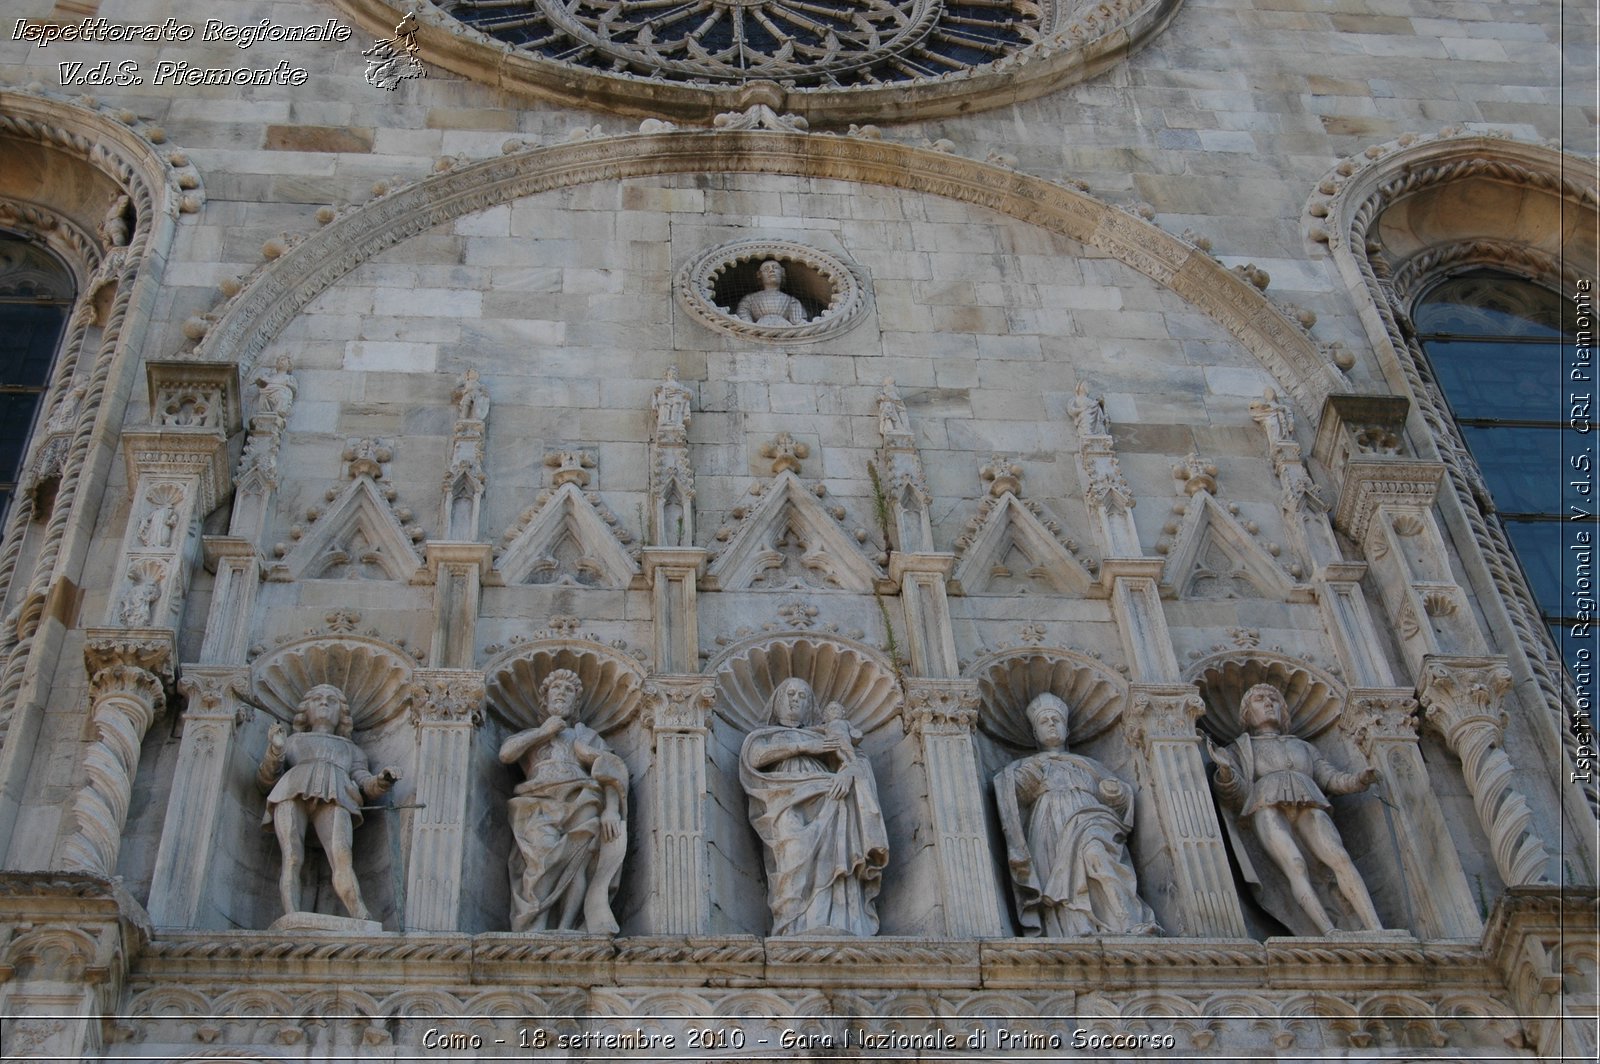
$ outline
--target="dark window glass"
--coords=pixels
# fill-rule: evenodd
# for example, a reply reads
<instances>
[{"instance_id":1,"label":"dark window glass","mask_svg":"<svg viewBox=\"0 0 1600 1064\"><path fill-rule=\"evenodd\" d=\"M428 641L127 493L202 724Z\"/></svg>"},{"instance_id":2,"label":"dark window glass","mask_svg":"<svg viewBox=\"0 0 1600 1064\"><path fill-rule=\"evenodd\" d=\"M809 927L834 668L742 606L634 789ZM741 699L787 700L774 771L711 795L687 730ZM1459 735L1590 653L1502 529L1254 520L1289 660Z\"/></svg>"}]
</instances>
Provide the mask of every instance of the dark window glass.
<instances>
[{"instance_id":1,"label":"dark window glass","mask_svg":"<svg viewBox=\"0 0 1600 1064\"><path fill-rule=\"evenodd\" d=\"M1594 437L1564 426L1564 368L1570 360L1574 330L1571 305L1556 292L1497 271L1477 270L1435 285L1417 304L1413 317L1429 363L1495 500L1500 517L1550 631L1569 656L1578 646L1569 637L1576 605L1563 599L1563 574L1571 567L1580 536L1593 532L1593 523L1569 520L1573 506L1592 512L1591 501L1577 492L1567 471L1567 457L1590 449Z\"/></svg>"},{"instance_id":2,"label":"dark window glass","mask_svg":"<svg viewBox=\"0 0 1600 1064\"><path fill-rule=\"evenodd\" d=\"M50 371L72 297L70 274L48 252L24 238L0 232L0 523L16 490L28 443L49 378Z\"/></svg>"}]
</instances>

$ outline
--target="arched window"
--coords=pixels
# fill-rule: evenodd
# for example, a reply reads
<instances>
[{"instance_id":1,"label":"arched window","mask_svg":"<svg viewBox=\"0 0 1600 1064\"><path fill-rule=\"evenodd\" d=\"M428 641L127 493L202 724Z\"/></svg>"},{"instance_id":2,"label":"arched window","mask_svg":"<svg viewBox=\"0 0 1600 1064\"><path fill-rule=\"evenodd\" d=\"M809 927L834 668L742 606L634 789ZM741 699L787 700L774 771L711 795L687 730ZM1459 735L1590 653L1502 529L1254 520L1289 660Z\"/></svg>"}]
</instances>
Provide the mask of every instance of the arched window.
<instances>
[{"instance_id":1,"label":"arched window","mask_svg":"<svg viewBox=\"0 0 1600 1064\"><path fill-rule=\"evenodd\" d=\"M1567 459L1587 448L1585 438L1564 425L1563 386L1575 329L1573 304L1552 290L1500 271L1482 269L1450 277L1426 291L1418 301L1413 316L1421 345L1493 498L1501 521L1521 563L1544 620L1558 646L1573 620L1563 595L1562 572L1576 533L1584 526L1567 519L1574 504L1592 512L1593 501L1573 494Z\"/></svg>"},{"instance_id":2,"label":"arched window","mask_svg":"<svg viewBox=\"0 0 1600 1064\"><path fill-rule=\"evenodd\" d=\"M0 522L3 518L17 489L28 444L49 379L50 371L75 291L69 272L51 253L23 237L0 230Z\"/></svg>"}]
</instances>

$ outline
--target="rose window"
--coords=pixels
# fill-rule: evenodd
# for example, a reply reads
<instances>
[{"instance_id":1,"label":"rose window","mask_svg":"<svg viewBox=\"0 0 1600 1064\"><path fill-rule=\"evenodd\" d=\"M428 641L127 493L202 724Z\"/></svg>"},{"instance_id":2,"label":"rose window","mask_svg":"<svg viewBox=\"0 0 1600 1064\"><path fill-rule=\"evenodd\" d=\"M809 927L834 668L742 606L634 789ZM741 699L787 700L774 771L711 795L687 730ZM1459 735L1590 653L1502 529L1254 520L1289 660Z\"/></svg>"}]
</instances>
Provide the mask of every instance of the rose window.
<instances>
[{"instance_id":1,"label":"rose window","mask_svg":"<svg viewBox=\"0 0 1600 1064\"><path fill-rule=\"evenodd\" d=\"M440 7L457 19L517 49L547 59L607 72L712 84L733 84L761 78L800 86L851 87L937 77L988 64L1039 39L1050 5L1026 0L451 0Z\"/></svg>"}]
</instances>

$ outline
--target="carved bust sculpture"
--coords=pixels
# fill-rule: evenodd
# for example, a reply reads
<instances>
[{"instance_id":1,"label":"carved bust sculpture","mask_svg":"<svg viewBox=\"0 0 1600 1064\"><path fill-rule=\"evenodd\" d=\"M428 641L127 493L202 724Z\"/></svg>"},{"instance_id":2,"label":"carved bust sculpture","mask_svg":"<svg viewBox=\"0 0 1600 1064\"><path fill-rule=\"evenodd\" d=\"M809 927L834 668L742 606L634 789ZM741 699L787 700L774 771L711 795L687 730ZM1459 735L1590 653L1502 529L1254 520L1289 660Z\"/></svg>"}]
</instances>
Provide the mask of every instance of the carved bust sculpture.
<instances>
[{"instance_id":1,"label":"carved bust sculpture","mask_svg":"<svg viewBox=\"0 0 1600 1064\"><path fill-rule=\"evenodd\" d=\"M1007 845L1007 857L1019 919L1025 935L1056 938L1102 934L1156 934L1155 915L1137 894L1136 877L1125 841L1133 820L1132 789L1095 760L1066 752L1068 708L1058 696L1046 693L1034 698L1026 710L1041 751L1012 763L996 775L994 783Z\"/></svg>"},{"instance_id":2,"label":"carved bust sculpture","mask_svg":"<svg viewBox=\"0 0 1600 1064\"><path fill-rule=\"evenodd\" d=\"M808 682L792 677L779 684L768 703L768 717L775 725L751 731L740 752L740 778L749 799L749 818L762 842L773 935L820 934L871 936L879 929L875 903L888 853L886 830L870 763L854 749L855 735L840 709L829 711L833 719L822 727L811 726L816 700Z\"/></svg>"},{"instance_id":3,"label":"carved bust sculpture","mask_svg":"<svg viewBox=\"0 0 1600 1064\"><path fill-rule=\"evenodd\" d=\"M572 720L583 685L571 670L556 669L540 684L540 696L548 717L540 725L508 737L498 753L503 764L518 763L526 779L516 787L508 806L515 846L510 857L512 930L581 930L599 934L614 934L620 929L610 908L626 849L625 811L629 776L625 764L590 727Z\"/></svg>"},{"instance_id":4,"label":"carved bust sculpture","mask_svg":"<svg viewBox=\"0 0 1600 1064\"><path fill-rule=\"evenodd\" d=\"M764 326L803 325L810 319L799 299L780 290L787 273L778 260L770 259L763 262L756 273L763 289L743 296L736 307L735 316L745 321Z\"/></svg>"},{"instance_id":5,"label":"carved bust sculpture","mask_svg":"<svg viewBox=\"0 0 1600 1064\"><path fill-rule=\"evenodd\" d=\"M1246 733L1227 748L1210 752L1218 765L1213 784L1226 809L1236 812L1238 825L1254 840L1286 882L1286 889L1292 900L1274 896L1274 885L1262 882L1263 904L1270 909L1297 905L1316 932L1325 936L1336 928L1308 873L1308 861L1318 860L1334 874L1342 901L1349 906L1348 918L1364 930L1381 930L1381 925L1365 886L1329 816L1327 794L1348 794L1364 790L1379 778L1374 768L1359 773L1343 772L1321 758L1311 743L1287 733L1288 709L1283 695L1272 685L1258 684L1246 691L1241 704L1241 716ZM1297 914L1289 913L1286 922L1297 923Z\"/></svg>"},{"instance_id":6,"label":"carved bust sculpture","mask_svg":"<svg viewBox=\"0 0 1600 1064\"><path fill-rule=\"evenodd\" d=\"M300 912L300 874L304 859L304 840L308 826L313 828L331 866L333 889L352 918L369 920L352 864L352 830L361 824L363 800L375 800L388 792L401 775L390 767L375 775L369 769L366 756L351 738L353 724L350 708L340 688L324 683L308 690L299 705L293 723L293 735L287 735L281 724L274 724L269 733L267 750L258 770L258 785L268 791L263 825L275 831L282 855L280 893L285 914Z\"/></svg>"}]
</instances>

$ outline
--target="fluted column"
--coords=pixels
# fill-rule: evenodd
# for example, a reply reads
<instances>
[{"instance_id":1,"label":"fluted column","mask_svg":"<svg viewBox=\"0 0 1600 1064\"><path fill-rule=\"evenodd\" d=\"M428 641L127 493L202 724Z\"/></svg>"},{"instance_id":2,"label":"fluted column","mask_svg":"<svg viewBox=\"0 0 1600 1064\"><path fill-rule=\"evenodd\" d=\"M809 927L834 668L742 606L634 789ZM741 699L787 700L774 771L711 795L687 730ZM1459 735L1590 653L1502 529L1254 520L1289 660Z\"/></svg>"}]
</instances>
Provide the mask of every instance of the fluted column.
<instances>
[{"instance_id":1,"label":"fluted column","mask_svg":"<svg viewBox=\"0 0 1600 1064\"><path fill-rule=\"evenodd\" d=\"M1501 747L1507 716L1501 704L1512 683L1512 676L1503 659L1487 657L1433 657L1426 658L1418 694L1429 725L1440 733L1449 749L1461 760L1466 781L1500 875L1507 887L1549 883L1550 854L1532 826L1532 810L1515 785L1516 771Z\"/></svg>"},{"instance_id":2,"label":"fluted column","mask_svg":"<svg viewBox=\"0 0 1600 1064\"><path fill-rule=\"evenodd\" d=\"M249 705L238 698L239 687L249 676L244 667L187 665L177 687L186 699L179 753L152 880L148 907L155 926L166 928L194 927L204 898L207 873L211 865L217 815L223 799L232 740L237 726L254 715Z\"/></svg>"},{"instance_id":3,"label":"fluted column","mask_svg":"<svg viewBox=\"0 0 1600 1064\"><path fill-rule=\"evenodd\" d=\"M1135 825L1142 836L1158 825L1161 835L1157 845L1141 845L1140 851L1150 853L1164 849L1170 854L1172 891L1163 897L1146 867L1139 870L1146 894L1168 934L1201 937L1245 937L1247 932L1205 770L1201 741L1194 725L1204 711L1204 704L1192 686L1137 684L1132 687L1130 707L1123 720L1128 740L1138 750L1139 802Z\"/></svg>"},{"instance_id":4,"label":"fluted column","mask_svg":"<svg viewBox=\"0 0 1600 1064\"><path fill-rule=\"evenodd\" d=\"M1383 803L1384 817L1394 839L1418 936L1426 938L1478 939L1483 929L1477 906L1422 759L1417 740L1417 704L1411 692L1403 689L1352 689L1348 709L1341 723L1382 778L1376 797Z\"/></svg>"},{"instance_id":5,"label":"fluted column","mask_svg":"<svg viewBox=\"0 0 1600 1064\"><path fill-rule=\"evenodd\" d=\"M971 732L977 720L979 701L976 680L916 678L907 680L906 728L917 735L927 776L928 800L938 864L947 935L954 937L1000 937L1009 933L1000 887L997 881L984 812L986 806Z\"/></svg>"},{"instance_id":6,"label":"fluted column","mask_svg":"<svg viewBox=\"0 0 1600 1064\"><path fill-rule=\"evenodd\" d=\"M95 737L84 757L86 780L71 804L72 834L62 842L59 863L66 869L111 876L115 871L143 738L154 719L166 707L166 689L172 682L173 639L170 631L91 629L85 649L85 665L90 677L90 714Z\"/></svg>"},{"instance_id":7,"label":"fluted column","mask_svg":"<svg viewBox=\"0 0 1600 1064\"><path fill-rule=\"evenodd\" d=\"M473 729L482 722L486 686L482 674L472 669L418 669L414 675L413 704L417 713L418 740L416 792L409 862L406 873L406 906L404 925L407 930L450 931L458 929L468 795L470 790L469 767Z\"/></svg>"},{"instance_id":8,"label":"fluted column","mask_svg":"<svg viewBox=\"0 0 1600 1064\"><path fill-rule=\"evenodd\" d=\"M655 677L646 688L648 702L647 719L653 733L653 811L656 844L654 902L656 931L668 934L695 934L707 931L710 920L709 876L706 851L705 808L707 793L705 740L709 713L715 700L715 686L700 676Z\"/></svg>"}]
</instances>

